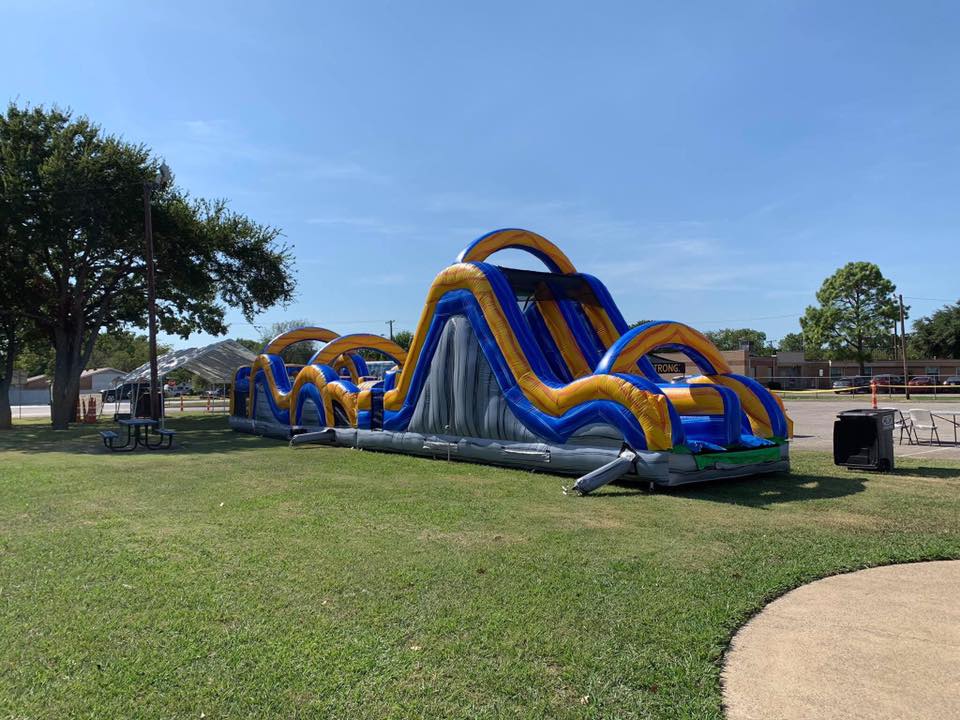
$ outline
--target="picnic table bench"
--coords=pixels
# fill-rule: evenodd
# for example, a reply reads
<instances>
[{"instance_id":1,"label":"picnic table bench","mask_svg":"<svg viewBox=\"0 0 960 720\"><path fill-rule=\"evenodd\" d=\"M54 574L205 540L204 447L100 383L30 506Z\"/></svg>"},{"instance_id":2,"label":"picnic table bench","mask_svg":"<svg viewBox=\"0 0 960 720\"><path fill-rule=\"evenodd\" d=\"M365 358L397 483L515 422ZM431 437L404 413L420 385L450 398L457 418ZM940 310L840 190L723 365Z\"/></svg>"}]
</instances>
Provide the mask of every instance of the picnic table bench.
<instances>
[{"instance_id":1,"label":"picnic table bench","mask_svg":"<svg viewBox=\"0 0 960 720\"><path fill-rule=\"evenodd\" d=\"M132 451L139 447L143 447L150 450L171 449L176 432L173 430L159 427L159 421L150 419L139 418L119 419L118 424L127 430L126 441L121 445L116 442L121 436L113 430L100 431L100 435L105 447L112 451ZM151 434L156 435L159 439L155 442L150 442Z\"/></svg>"}]
</instances>

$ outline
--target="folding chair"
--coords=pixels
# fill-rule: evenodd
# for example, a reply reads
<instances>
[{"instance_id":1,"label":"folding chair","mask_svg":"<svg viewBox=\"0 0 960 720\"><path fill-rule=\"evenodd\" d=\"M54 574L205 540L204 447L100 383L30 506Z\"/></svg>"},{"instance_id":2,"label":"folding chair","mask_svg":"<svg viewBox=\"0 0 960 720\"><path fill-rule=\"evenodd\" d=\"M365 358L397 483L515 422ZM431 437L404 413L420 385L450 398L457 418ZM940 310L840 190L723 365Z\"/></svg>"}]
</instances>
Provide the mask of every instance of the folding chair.
<instances>
[{"instance_id":1,"label":"folding chair","mask_svg":"<svg viewBox=\"0 0 960 720\"><path fill-rule=\"evenodd\" d=\"M918 444L920 444L918 429L930 432L928 442L932 444L935 438L938 445L942 445L935 421L930 411L922 409L913 409L908 410L913 430Z\"/></svg>"},{"instance_id":2,"label":"folding chair","mask_svg":"<svg viewBox=\"0 0 960 720\"><path fill-rule=\"evenodd\" d=\"M909 446L915 444L914 439L915 431L912 419L904 415L902 411L897 408L895 420L894 429L899 431L899 443L901 446L905 432L907 437ZM918 439L916 444L919 444Z\"/></svg>"}]
</instances>

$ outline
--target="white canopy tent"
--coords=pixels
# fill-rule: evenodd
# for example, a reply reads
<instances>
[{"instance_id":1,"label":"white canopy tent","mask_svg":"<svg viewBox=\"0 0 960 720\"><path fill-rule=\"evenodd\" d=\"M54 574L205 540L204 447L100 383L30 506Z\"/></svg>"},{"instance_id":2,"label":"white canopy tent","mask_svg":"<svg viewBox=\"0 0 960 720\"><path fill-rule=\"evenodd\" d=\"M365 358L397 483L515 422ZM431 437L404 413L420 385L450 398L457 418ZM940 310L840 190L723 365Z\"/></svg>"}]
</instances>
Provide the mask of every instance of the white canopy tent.
<instances>
[{"instance_id":1,"label":"white canopy tent","mask_svg":"<svg viewBox=\"0 0 960 720\"><path fill-rule=\"evenodd\" d=\"M176 370L186 370L202 378L211 384L226 386L232 384L237 369L242 366L249 366L255 358L255 354L244 346L232 340L226 340L199 348L191 348L174 351L158 358L158 375L162 382L165 376ZM130 394L130 411L133 412L133 403L140 391L140 386L148 385L150 380L150 366L148 362L128 373L118 381L118 387L129 384L137 386Z\"/></svg>"},{"instance_id":2,"label":"white canopy tent","mask_svg":"<svg viewBox=\"0 0 960 720\"><path fill-rule=\"evenodd\" d=\"M187 370L214 384L232 384L237 368L251 364L257 355L244 346L232 340L225 340L200 348L192 348L174 351L158 358L158 375L162 377L176 370ZM120 379L121 384L136 383L148 383L150 376L150 365L146 362Z\"/></svg>"}]
</instances>

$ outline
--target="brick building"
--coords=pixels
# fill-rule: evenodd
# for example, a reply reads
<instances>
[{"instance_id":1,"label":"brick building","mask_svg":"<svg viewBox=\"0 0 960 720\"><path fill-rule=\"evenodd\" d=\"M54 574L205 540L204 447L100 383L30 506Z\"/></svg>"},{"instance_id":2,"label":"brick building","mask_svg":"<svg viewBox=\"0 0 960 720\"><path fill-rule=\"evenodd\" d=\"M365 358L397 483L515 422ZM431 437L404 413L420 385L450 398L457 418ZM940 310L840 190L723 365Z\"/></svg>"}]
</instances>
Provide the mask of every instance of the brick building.
<instances>
[{"instance_id":1,"label":"brick building","mask_svg":"<svg viewBox=\"0 0 960 720\"><path fill-rule=\"evenodd\" d=\"M817 360L807 359L803 352L781 352L770 356L758 355L745 348L738 350L722 352L733 372L755 378L763 384L777 383L785 389L814 388L829 388L833 381L840 378L861 375L857 361L845 360ZM907 359L907 378L923 375L933 376L941 381L947 377L960 375L960 359ZM875 360L866 363L865 375L870 376L886 374L903 376L902 360ZM683 371L676 374L696 374L696 367L688 358L678 353L662 353L662 358L684 364Z\"/></svg>"}]
</instances>

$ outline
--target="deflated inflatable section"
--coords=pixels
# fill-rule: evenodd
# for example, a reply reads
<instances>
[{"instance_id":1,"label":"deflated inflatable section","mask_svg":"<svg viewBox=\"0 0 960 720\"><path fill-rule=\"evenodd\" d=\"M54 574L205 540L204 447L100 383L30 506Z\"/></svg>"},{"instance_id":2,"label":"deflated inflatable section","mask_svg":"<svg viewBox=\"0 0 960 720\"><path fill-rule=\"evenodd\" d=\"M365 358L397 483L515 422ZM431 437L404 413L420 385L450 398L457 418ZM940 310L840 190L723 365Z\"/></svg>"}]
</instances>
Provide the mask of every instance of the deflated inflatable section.
<instances>
[{"instance_id":1,"label":"deflated inflatable section","mask_svg":"<svg viewBox=\"0 0 960 720\"><path fill-rule=\"evenodd\" d=\"M574 487L584 493L621 476L631 476L664 485L786 470L792 425L778 399L752 379L733 373L719 350L702 334L680 322L658 321L630 328L600 280L579 272L561 250L541 236L524 229L495 230L473 242L433 280L408 351L377 335L340 335L323 328L300 328L268 342L251 366L238 369L232 398L231 425L238 430L291 438L293 443L318 442L585 475ZM653 352L682 352L700 372L679 382L668 382L658 374L651 359ZM506 248L525 250L545 263L545 273L499 267L487 262L491 255ZM293 343L324 343L305 366L285 364L280 353ZM374 352L396 364L381 377L369 375L364 355Z\"/></svg>"}]
</instances>

